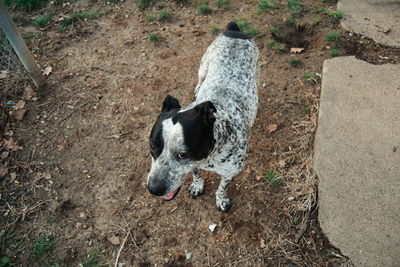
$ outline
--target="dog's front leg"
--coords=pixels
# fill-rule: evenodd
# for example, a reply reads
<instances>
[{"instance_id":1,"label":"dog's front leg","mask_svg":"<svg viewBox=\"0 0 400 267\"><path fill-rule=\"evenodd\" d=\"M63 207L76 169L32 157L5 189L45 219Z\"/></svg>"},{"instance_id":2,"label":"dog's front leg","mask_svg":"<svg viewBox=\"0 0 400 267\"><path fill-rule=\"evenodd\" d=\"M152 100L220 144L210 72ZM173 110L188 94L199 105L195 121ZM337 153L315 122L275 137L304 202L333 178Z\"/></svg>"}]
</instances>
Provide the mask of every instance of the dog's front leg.
<instances>
[{"instance_id":1,"label":"dog's front leg","mask_svg":"<svg viewBox=\"0 0 400 267\"><path fill-rule=\"evenodd\" d=\"M227 193L227 188L233 179L233 177L231 176L229 177L225 176L221 176L221 180L217 191L216 192L216 204L219 209L223 211L227 211L230 209L231 205L230 199L228 198Z\"/></svg>"},{"instance_id":2,"label":"dog's front leg","mask_svg":"<svg viewBox=\"0 0 400 267\"><path fill-rule=\"evenodd\" d=\"M199 170L200 169L195 169L192 176L193 176L193 180L190 186L189 185L189 190L190 194L194 197L196 197L203 193L204 185L204 181Z\"/></svg>"}]
</instances>

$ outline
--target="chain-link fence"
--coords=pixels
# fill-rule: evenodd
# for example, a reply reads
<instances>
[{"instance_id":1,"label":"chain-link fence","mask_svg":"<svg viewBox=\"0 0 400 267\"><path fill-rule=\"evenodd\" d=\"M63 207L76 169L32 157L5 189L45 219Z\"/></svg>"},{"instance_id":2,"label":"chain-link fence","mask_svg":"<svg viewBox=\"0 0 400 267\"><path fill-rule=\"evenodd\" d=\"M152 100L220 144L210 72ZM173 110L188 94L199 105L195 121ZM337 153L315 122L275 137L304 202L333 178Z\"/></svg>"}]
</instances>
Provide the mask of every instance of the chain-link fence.
<instances>
[{"instance_id":1,"label":"chain-link fence","mask_svg":"<svg viewBox=\"0 0 400 267\"><path fill-rule=\"evenodd\" d=\"M11 100L16 98L14 97L21 95L30 82L30 78L27 72L24 67L21 63L13 48L7 39L3 31L0 28L0 100Z\"/></svg>"}]
</instances>

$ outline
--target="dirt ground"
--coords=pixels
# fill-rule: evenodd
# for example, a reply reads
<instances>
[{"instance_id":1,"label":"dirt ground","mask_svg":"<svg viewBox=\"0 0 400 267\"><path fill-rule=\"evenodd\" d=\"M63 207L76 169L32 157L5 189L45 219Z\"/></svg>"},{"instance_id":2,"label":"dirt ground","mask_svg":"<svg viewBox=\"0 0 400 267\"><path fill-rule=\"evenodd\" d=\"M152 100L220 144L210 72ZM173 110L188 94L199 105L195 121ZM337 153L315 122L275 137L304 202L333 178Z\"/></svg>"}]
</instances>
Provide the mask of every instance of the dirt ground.
<instances>
[{"instance_id":1,"label":"dirt ground","mask_svg":"<svg viewBox=\"0 0 400 267\"><path fill-rule=\"evenodd\" d=\"M2 117L3 126L1 167L6 170L1 177L0 232L1 257L11 261L0 266L74 266L95 266L112 265L125 266L333 266L350 264L323 236L317 221L317 179L312 168L313 137L317 124L318 103L323 60L331 57L325 35L332 31L341 33L342 38L337 47L341 55L354 55L375 64L400 63L399 51L380 46L367 39L341 30L338 21L323 11L324 6L334 10L335 4L318 1L302 1L303 12L295 16L298 26L288 26L283 22L290 14L285 1L281 1L281 8L258 13L256 1L232 1L227 8L218 7L215 0L208 3L215 11L209 15L198 14L199 1L184 5L166 1L163 8L173 15L165 22L148 22L147 15L157 13L160 6L150 7L141 12L132 1L110 3L81 1L50 5L47 9L26 15L16 12L17 22L42 67L52 67L47 78L50 86L35 97L28 94L13 97L15 101L24 99L27 112L22 120L15 119L16 111L9 107L3 109L8 118ZM151 160L148 147L149 132L160 110L163 99L168 94L176 96L184 106L192 102L200 59L215 35L209 32L213 24L223 29L230 20L247 20L258 32L255 37L260 50L260 76L258 117L249 138L250 143L246 168L234 181L228 191L234 203L228 214L218 211L215 205L215 193L219 180L215 174L204 173L206 181L204 194L194 200L188 195L186 185L174 201L166 202L149 194L145 183ZM93 9L105 11L99 18L79 20L61 31L58 23L72 12ZM30 26L30 19L46 12L53 14L53 22L41 29ZM288 49L295 47L305 48L301 53L280 52L265 45L270 38L285 43ZM39 253L33 253L39 242L51 244ZM294 68L287 61L292 58L299 58L302 64ZM159 41L149 42L148 34L158 34ZM273 37L271 26L279 26L280 32ZM207 228L212 224L218 225L213 233Z\"/></svg>"}]
</instances>

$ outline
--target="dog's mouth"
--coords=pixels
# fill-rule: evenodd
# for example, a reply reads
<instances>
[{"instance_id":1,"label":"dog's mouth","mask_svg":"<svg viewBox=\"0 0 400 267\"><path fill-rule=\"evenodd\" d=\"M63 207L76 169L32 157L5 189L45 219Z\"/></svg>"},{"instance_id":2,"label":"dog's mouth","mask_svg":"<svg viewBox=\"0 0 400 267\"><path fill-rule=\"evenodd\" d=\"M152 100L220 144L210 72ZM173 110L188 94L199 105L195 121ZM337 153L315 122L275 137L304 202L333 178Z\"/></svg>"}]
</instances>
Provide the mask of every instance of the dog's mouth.
<instances>
[{"instance_id":1,"label":"dog's mouth","mask_svg":"<svg viewBox=\"0 0 400 267\"><path fill-rule=\"evenodd\" d=\"M181 186L180 186L168 194L164 196L162 196L163 200L167 201L171 201L172 200L176 197L179 192L181 188ZM192 173L189 173L189 174L186 179L187 181L190 178L192 178Z\"/></svg>"}]
</instances>

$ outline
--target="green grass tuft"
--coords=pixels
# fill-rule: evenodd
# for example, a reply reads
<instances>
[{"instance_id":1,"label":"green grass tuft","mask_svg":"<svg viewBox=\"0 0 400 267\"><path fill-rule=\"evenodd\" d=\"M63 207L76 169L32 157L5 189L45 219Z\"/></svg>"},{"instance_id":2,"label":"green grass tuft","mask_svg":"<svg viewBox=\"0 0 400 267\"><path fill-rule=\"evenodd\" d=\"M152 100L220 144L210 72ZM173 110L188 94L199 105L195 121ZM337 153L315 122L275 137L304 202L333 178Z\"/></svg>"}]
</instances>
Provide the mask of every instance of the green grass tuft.
<instances>
[{"instance_id":1,"label":"green grass tuft","mask_svg":"<svg viewBox=\"0 0 400 267\"><path fill-rule=\"evenodd\" d=\"M279 28L275 26L271 26L270 31L272 34L277 35L279 31Z\"/></svg>"},{"instance_id":2,"label":"green grass tuft","mask_svg":"<svg viewBox=\"0 0 400 267\"><path fill-rule=\"evenodd\" d=\"M54 245L53 237L51 236L47 236L41 235L43 236L39 236L37 240L34 242L31 254L34 257L38 257L42 256L51 249Z\"/></svg>"},{"instance_id":3,"label":"green grass tuft","mask_svg":"<svg viewBox=\"0 0 400 267\"><path fill-rule=\"evenodd\" d=\"M262 13L266 11L266 10L279 9L279 4L271 2L267 0L260 0L257 4L257 9L258 13Z\"/></svg>"},{"instance_id":4,"label":"green grass tuft","mask_svg":"<svg viewBox=\"0 0 400 267\"><path fill-rule=\"evenodd\" d=\"M209 32L213 34L216 34L220 32L222 30L220 28L216 26L212 26Z\"/></svg>"},{"instance_id":5,"label":"green grass tuft","mask_svg":"<svg viewBox=\"0 0 400 267\"><path fill-rule=\"evenodd\" d=\"M159 41L160 39L161 38L157 35L155 34L151 34L148 36L148 40L153 43Z\"/></svg>"},{"instance_id":6,"label":"green grass tuft","mask_svg":"<svg viewBox=\"0 0 400 267\"><path fill-rule=\"evenodd\" d=\"M302 6L300 5L299 0L287 0L287 6L290 11L295 14L300 14L303 10Z\"/></svg>"},{"instance_id":7,"label":"green grass tuft","mask_svg":"<svg viewBox=\"0 0 400 267\"><path fill-rule=\"evenodd\" d=\"M293 26L297 23L296 22L292 15L289 15L285 20L285 24L288 26Z\"/></svg>"},{"instance_id":8,"label":"green grass tuft","mask_svg":"<svg viewBox=\"0 0 400 267\"><path fill-rule=\"evenodd\" d=\"M343 18L344 14L343 12L339 10L336 10L332 12L331 15L335 20L339 20Z\"/></svg>"},{"instance_id":9,"label":"green grass tuft","mask_svg":"<svg viewBox=\"0 0 400 267\"><path fill-rule=\"evenodd\" d=\"M228 9L229 7L229 3L230 5L231 0L217 0L217 4L219 8Z\"/></svg>"},{"instance_id":10,"label":"green grass tuft","mask_svg":"<svg viewBox=\"0 0 400 267\"><path fill-rule=\"evenodd\" d=\"M332 57L336 57L340 55L339 51L336 49L331 49L330 48L329 53Z\"/></svg>"},{"instance_id":11,"label":"green grass tuft","mask_svg":"<svg viewBox=\"0 0 400 267\"><path fill-rule=\"evenodd\" d=\"M249 29L244 31L244 32L247 36L252 37L254 37L258 35L259 33L259 31L257 29L253 28Z\"/></svg>"},{"instance_id":12,"label":"green grass tuft","mask_svg":"<svg viewBox=\"0 0 400 267\"><path fill-rule=\"evenodd\" d=\"M340 34L336 32L332 32L325 35L325 41L329 43L337 43L340 39Z\"/></svg>"},{"instance_id":13,"label":"green grass tuft","mask_svg":"<svg viewBox=\"0 0 400 267\"><path fill-rule=\"evenodd\" d=\"M141 10L143 10L152 5L155 3L155 0L137 0L136 2L136 6Z\"/></svg>"},{"instance_id":14,"label":"green grass tuft","mask_svg":"<svg viewBox=\"0 0 400 267\"><path fill-rule=\"evenodd\" d=\"M148 14L147 16L146 14L146 19L148 22L152 22L157 20L157 16L153 14Z\"/></svg>"},{"instance_id":15,"label":"green grass tuft","mask_svg":"<svg viewBox=\"0 0 400 267\"><path fill-rule=\"evenodd\" d=\"M161 21L166 21L170 20L170 19L172 16L173 15L169 12L164 10L161 10L158 14L158 20Z\"/></svg>"},{"instance_id":16,"label":"green grass tuft","mask_svg":"<svg viewBox=\"0 0 400 267\"><path fill-rule=\"evenodd\" d=\"M30 11L44 7L45 7L48 1L49 0L4 0L4 5L9 8L14 8L20 10L26 11Z\"/></svg>"},{"instance_id":17,"label":"green grass tuft","mask_svg":"<svg viewBox=\"0 0 400 267\"><path fill-rule=\"evenodd\" d=\"M279 53L283 53L287 52L287 49L285 45L280 43L276 41L271 39L272 40L268 40L265 44L266 46L271 48L279 52Z\"/></svg>"},{"instance_id":18,"label":"green grass tuft","mask_svg":"<svg viewBox=\"0 0 400 267\"><path fill-rule=\"evenodd\" d=\"M211 8L205 5L200 5L198 9L198 12L203 15L211 14L214 11Z\"/></svg>"},{"instance_id":19,"label":"green grass tuft","mask_svg":"<svg viewBox=\"0 0 400 267\"><path fill-rule=\"evenodd\" d=\"M304 80L309 83L311 84L315 84L317 82L315 78L314 74L308 72L303 75L303 80Z\"/></svg>"},{"instance_id":20,"label":"green grass tuft","mask_svg":"<svg viewBox=\"0 0 400 267\"><path fill-rule=\"evenodd\" d=\"M268 171L266 175L266 182L268 182L271 186L276 188L277 187L280 185L280 179L279 181L280 174L276 173L272 171Z\"/></svg>"},{"instance_id":21,"label":"green grass tuft","mask_svg":"<svg viewBox=\"0 0 400 267\"><path fill-rule=\"evenodd\" d=\"M106 263L106 259L104 255L97 249L95 249L89 254L85 257L83 261L79 266L84 267L103 267L108 266Z\"/></svg>"},{"instance_id":22,"label":"green grass tuft","mask_svg":"<svg viewBox=\"0 0 400 267\"><path fill-rule=\"evenodd\" d=\"M42 15L36 18L32 21L33 26L40 28L42 28L51 21L51 17L47 15Z\"/></svg>"},{"instance_id":23,"label":"green grass tuft","mask_svg":"<svg viewBox=\"0 0 400 267\"><path fill-rule=\"evenodd\" d=\"M300 59L296 58L290 58L288 61L289 64L293 67L299 67L302 63Z\"/></svg>"}]
</instances>

